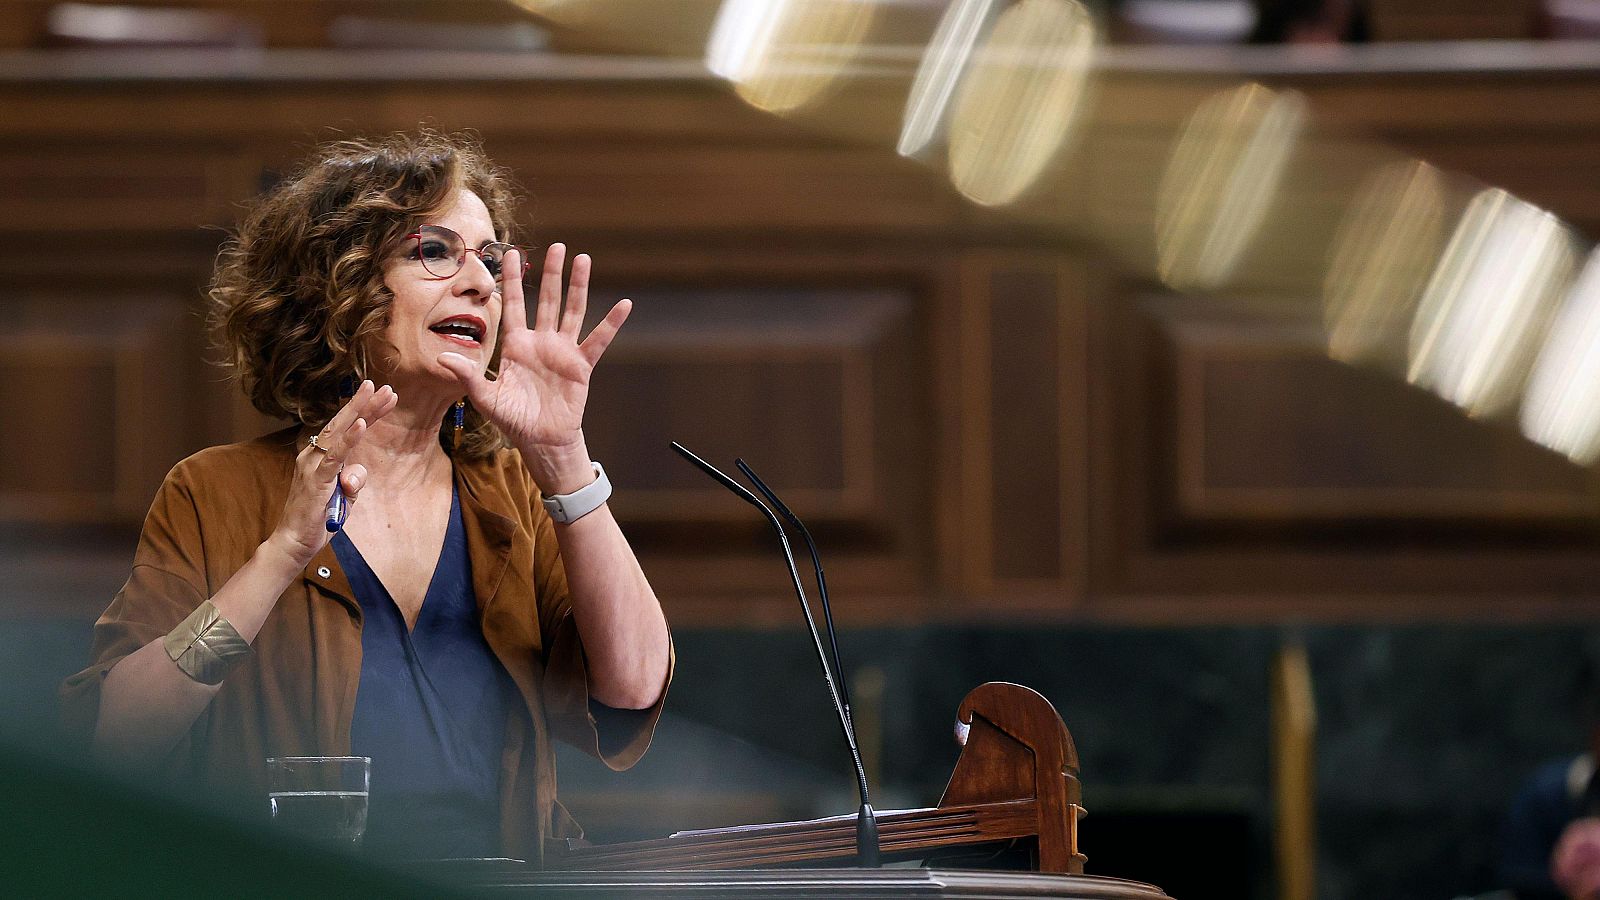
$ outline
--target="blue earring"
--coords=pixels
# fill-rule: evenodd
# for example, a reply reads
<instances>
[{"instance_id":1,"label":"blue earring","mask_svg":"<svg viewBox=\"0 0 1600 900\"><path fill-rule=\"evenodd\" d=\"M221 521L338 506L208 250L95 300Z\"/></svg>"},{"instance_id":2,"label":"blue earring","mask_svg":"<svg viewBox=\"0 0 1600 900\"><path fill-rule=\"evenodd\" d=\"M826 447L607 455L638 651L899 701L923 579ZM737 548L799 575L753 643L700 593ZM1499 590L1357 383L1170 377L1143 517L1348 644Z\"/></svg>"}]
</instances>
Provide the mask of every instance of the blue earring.
<instances>
[{"instance_id":1,"label":"blue earring","mask_svg":"<svg viewBox=\"0 0 1600 900\"><path fill-rule=\"evenodd\" d=\"M453 429L452 442L452 450L458 449L464 427L465 409L465 400L458 400L452 410Z\"/></svg>"}]
</instances>

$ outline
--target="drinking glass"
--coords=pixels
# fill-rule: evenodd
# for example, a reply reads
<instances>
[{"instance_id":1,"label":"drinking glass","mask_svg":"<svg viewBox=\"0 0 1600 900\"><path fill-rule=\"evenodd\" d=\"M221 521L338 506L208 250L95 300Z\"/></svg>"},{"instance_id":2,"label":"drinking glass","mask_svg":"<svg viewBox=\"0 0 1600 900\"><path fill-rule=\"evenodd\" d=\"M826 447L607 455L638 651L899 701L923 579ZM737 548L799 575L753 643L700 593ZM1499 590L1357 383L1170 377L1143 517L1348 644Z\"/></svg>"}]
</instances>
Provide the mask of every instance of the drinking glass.
<instances>
[{"instance_id":1,"label":"drinking glass","mask_svg":"<svg viewBox=\"0 0 1600 900\"><path fill-rule=\"evenodd\" d=\"M270 811L274 824L293 834L313 842L345 849L359 849L367 820L371 761L369 757L276 757L267 759Z\"/></svg>"}]
</instances>

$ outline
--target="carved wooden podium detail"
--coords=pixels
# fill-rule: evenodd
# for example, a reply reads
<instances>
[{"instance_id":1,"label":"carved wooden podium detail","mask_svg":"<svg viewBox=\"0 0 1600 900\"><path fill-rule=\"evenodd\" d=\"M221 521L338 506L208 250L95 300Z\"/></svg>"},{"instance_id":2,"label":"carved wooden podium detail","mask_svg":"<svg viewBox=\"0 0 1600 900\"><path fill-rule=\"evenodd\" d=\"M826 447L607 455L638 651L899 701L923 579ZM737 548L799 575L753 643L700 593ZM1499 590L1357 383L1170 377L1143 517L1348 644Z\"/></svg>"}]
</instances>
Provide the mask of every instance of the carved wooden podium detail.
<instances>
[{"instance_id":1,"label":"carved wooden podium detail","mask_svg":"<svg viewBox=\"0 0 1600 900\"><path fill-rule=\"evenodd\" d=\"M878 813L883 859L923 859L937 853L1025 843L1035 847L1032 867L1042 872L1080 874L1086 858L1077 851L1077 821L1082 812L1076 750L1064 723L1045 697L1020 685L992 682L973 689L958 708L958 728L965 733L962 753L938 807ZM560 847L545 860L548 868L579 871L743 869L795 865L849 865L855 857L855 816L847 815L824 819L682 832L661 839L597 846L572 843Z\"/></svg>"},{"instance_id":2,"label":"carved wooden podium detail","mask_svg":"<svg viewBox=\"0 0 1600 900\"><path fill-rule=\"evenodd\" d=\"M1044 872L1083 873L1085 858L1077 848L1077 822L1083 813L1077 754L1069 731L1051 704L1041 694L1019 685L991 681L971 691L958 708L958 730L964 732L963 749L938 807L1006 801L1030 801L1036 818L1030 833L1038 840L1034 869Z\"/></svg>"}]
</instances>

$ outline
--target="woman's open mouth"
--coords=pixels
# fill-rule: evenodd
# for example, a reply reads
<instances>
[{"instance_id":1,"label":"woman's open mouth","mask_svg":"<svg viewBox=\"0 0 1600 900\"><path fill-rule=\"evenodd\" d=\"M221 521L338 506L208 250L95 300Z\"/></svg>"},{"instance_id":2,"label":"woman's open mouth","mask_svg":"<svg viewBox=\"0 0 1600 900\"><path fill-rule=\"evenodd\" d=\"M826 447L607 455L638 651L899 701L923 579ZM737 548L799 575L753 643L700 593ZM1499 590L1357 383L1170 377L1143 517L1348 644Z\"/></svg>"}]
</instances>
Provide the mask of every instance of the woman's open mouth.
<instances>
[{"instance_id":1,"label":"woman's open mouth","mask_svg":"<svg viewBox=\"0 0 1600 900\"><path fill-rule=\"evenodd\" d=\"M450 317L430 325L429 330L449 340L474 348L482 346L483 339L486 329L485 323L477 317L468 315L459 315Z\"/></svg>"}]
</instances>

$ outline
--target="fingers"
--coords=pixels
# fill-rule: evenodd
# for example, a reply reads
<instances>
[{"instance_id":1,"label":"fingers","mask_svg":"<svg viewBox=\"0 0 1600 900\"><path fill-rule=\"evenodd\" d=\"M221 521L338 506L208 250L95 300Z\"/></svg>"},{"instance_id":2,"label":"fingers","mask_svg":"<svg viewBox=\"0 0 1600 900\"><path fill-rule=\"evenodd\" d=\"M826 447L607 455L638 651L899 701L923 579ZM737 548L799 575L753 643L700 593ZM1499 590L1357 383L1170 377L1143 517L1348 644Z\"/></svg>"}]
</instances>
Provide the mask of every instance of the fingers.
<instances>
[{"instance_id":1,"label":"fingers","mask_svg":"<svg viewBox=\"0 0 1600 900\"><path fill-rule=\"evenodd\" d=\"M513 250L508 252L503 262L502 291L502 332L527 329L525 290L521 275L523 266L522 250Z\"/></svg>"},{"instance_id":2,"label":"fingers","mask_svg":"<svg viewBox=\"0 0 1600 900\"><path fill-rule=\"evenodd\" d=\"M318 456L316 464L325 481L331 483L333 475L329 471L336 471L365 433L370 423L382 418L394 409L398 402L397 394L389 385L376 389L371 380L362 381L356 393L316 436L316 445L305 450Z\"/></svg>"},{"instance_id":3,"label":"fingers","mask_svg":"<svg viewBox=\"0 0 1600 900\"><path fill-rule=\"evenodd\" d=\"M343 455L343 445L337 441L337 436L342 435L361 414L367 402L377 391L376 385L369 379L361 382L354 395L333 417L318 435L318 445L332 453Z\"/></svg>"},{"instance_id":4,"label":"fingers","mask_svg":"<svg viewBox=\"0 0 1600 900\"><path fill-rule=\"evenodd\" d=\"M365 434L368 426L365 419L358 418L340 434L328 438L319 434L318 449L327 448L316 462L316 470L320 481L331 484L350 452L360 441Z\"/></svg>"},{"instance_id":5,"label":"fingers","mask_svg":"<svg viewBox=\"0 0 1600 900\"><path fill-rule=\"evenodd\" d=\"M562 289L561 281L565 258L565 246L560 243L553 243L547 251L541 276L533 326L534 330L556 330L559 321Z\"/></svg>"},{"instance_id":6,"label":"fingers","mask_svg":"<svg viewBox=\"0 0 1600 900\"><path fill-rule=\"evenodd\" d=\"M560 332L576 341L580 333L587 307L589 281L591 268L591 258L586 254L579 254L573 258L572 269L567 293L565 309L562 314Z\"/></svg>"},{"instance_id":7,"label":"fingers","mask_svg":"<svg viewBox=\"0 0 1600 900\"><path fill-rule=\"evenodd\" d=\"M398 406L398 395L391 386L385 385L374 396L363 416L370 423L374 422L390 413Z\"/></svg>"},{"instance_id":8,"label":"fingers","mask_svg":"<svg viewBox=\"0 0 1600 900\"><path fill-rule=\"evenodd\" d=\"M469 398L476 404L489 383L481 370L481 364L455 352L444 352L437 357L437 361L455 376L467 392Z\"/></svg>"},{"instance_id":9,"label":"fingers","mask_svg":"<svg viewBox=\"0 0 1600 900\"><path fill-rule=\"evenodd\" d=\"M628 299L622 299L606 315L579 347L591 367L596 364L604 353L631 312L632 302Z\"/></svg>"},{"instance_id":10,"label":"fingers","mask_svg":"<svg viewBox=\"0 0 1600 900\"><path fill-rule=\"evenodd\" d=\"M367 478L367 470L363 465L354 464L345 468L339 475L340 484L345 494L347 502L354 503Z\"/></svg>"}]
</instances>

